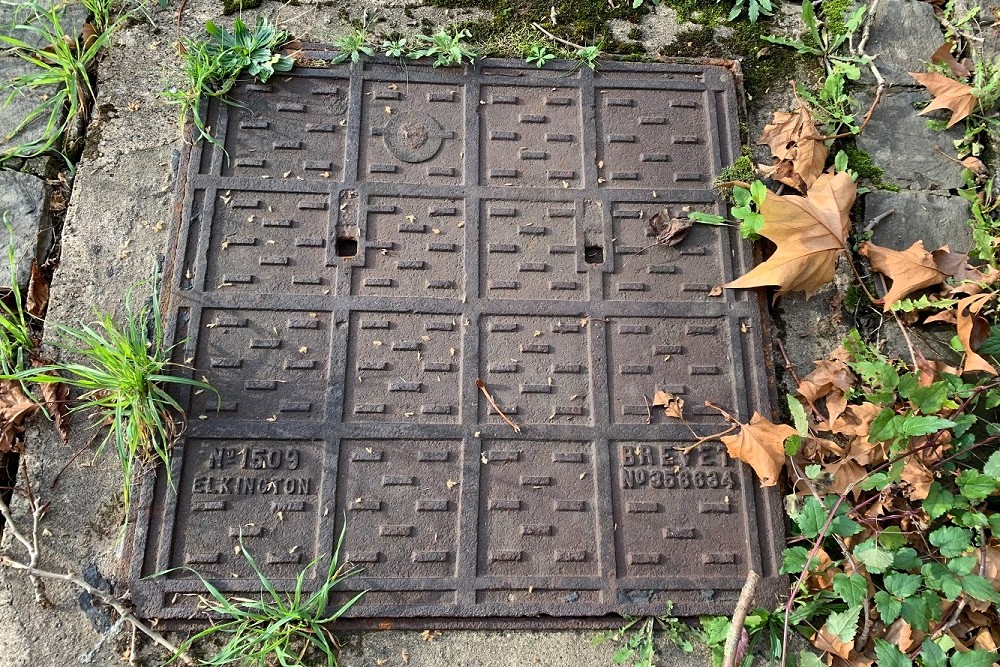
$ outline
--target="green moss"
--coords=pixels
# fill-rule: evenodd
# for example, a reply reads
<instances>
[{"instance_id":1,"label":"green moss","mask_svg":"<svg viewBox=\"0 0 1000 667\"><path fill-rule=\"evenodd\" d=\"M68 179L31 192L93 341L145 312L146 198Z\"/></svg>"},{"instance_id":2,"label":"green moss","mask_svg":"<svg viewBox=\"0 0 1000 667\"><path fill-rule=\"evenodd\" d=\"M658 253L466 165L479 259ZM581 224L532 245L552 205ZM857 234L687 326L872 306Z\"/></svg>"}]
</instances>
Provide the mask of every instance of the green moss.
<instances>
[{"instance_id":1,"label":"green moss","mask_svg":"<svg viewBox=\"0 0 1000 667\"><path fill-rule=\"evenodd\" d=\"M224 14L228 15L240 12L246 9L251 9L258 8L261 4L261 0L222 0Z\"/></svg>"},{"instance_id":2,"label":"green moss","mask_svg":"<svg viewBox=\"0 0 1000 667\"><path fill-rule=\"evenodd\" d=\"M854 7L854 0L822 0L821 7L821 17L832 34L837 35L846 35L848 31L845 21L848 13Z\"/></svg>"},{"instance_id":3,"label":"green moss","mask_svg":"<svg viewBox=\"0 0 1000 667\"><path fill-rule=\"evenodd\" d=\"M643 38L643 34L642 29L637 26L629 31L628 35L628 39L635 41L641 41Z\"/></svg>"},{"instance_id":4,"label":"green moss","mask_svg":"<svg viewBox=\"0 0 1000 667\"><path fill-rule=\"evenodd\" d=\"M755 163L751 147L744 144L742 147L740 157L735 160L733 164L723 168L715 182L715 186L726 201L732 204L732 187L720 187L720 184L734 181L751 182L757 178L754 167Z\"/></svg>"},{"instance_id":5,"label":"green moss","mask_svg":"<svg viewBox=\"0 0 1000 667\"><path fill-rule=\"evenodd\" d=\"M847 287L844 293L842 304L844 309L849 312L854 312L856 309L859 303L866 299L864 293L858 285L852 282Z\"/></svg>"},{"instance_id":6,"label":"green moss","mask_svg":"<svg viewBox=\"0 0 1000 667\"><path fill-rule=\"evenodd\" d=\"M844 149L848 157L848 168L857 173L859 180L867 180L875 188L895 192L899 192L899 186L883 180L884 170L873 162L871 156L866 152L854 146L849 146Z\"/></svg>"},{"instance_id":7,"label":"green moss","mask_svg":"<svg viewBox=\"0 0 1000 667\"><path fill-rule=\"evenodd\" d=\"M472 36L471 40L497 50L489 52L494 55L520 57L522 49L518 42L527 33L542 36L530 23L537 22L558 37L580 45L602 44L602 50L617 57L624 56L638 57L643 54L642 44L633 41L623 42L615 39L608 26L609 20L620 19L636 22L652 8L645 5L633 9L629 1L618 3L614 6L606 0L552 0L543 3L520 0L429 0L428 5L445 8L478 7L492 12L491 18L464 23L460 27L468 29ZM551 10L557 17L557 25L551 25Z\"/></svg>"}]
</instances>

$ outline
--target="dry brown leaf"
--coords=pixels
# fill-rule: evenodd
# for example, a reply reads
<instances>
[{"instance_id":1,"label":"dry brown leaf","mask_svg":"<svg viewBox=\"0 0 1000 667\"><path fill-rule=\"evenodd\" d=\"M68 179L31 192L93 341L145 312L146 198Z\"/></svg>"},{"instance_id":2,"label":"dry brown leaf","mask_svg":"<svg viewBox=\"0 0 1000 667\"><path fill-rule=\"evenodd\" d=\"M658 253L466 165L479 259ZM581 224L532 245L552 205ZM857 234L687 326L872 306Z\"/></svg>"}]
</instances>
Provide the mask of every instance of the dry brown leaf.
<instances>
[{"instance_id":1,"label":"dry brown leaf","mask_svg":"<svg viewBox=\"0 0 1000 667\"><path fill-rule=\"evenodd\" d=\"M996 369L985 359L975 352L978 347L989 335L990 328L986 319L979 314L988 301L995 296L994 291L970 296L959 300L956 311L956 324L958 336L966 352L966 356L961 369L962 373L974 371L981 371L993 375L997 375Z\"/></svg>"},{"instance_id":2,"label":"dry brown leaf","mask_svg":"<svg viewBox=\"0 0 1000 667\"><path fill-rule=\"evenodd\" d=\"M835 633L828 631L825 625L818 632L812 636L811 641L815 647L821 651L835 655L846 661L853 648L853 642L842 642Z\"/></svg>"},{"instance_id":3,"label":"dry brown leaf","mask_svg":"<svg viewBox=\"0 0 1000 667\"><path fill-rule=\"evenodd\" d=\"M0 380L0 453L21 450L16 437L22 432L24 421L38 410L38 405L27 397L18 382L11 380Z\"/></svg>"},{"instance_id":4,"label":"dry brown leaf","mask_svg":"<svg viewBox=\"0 0 1000 667\"><path fill-rule=\"evenodd\" d=\"M805 292L807 297L833 278L837 258L843 249L850 228L849 211L856 198L857 190L849 175L824 173L813 185L806 196L778 195L769 190L760 210L765 221L759 233L775 243L777 249L770 258L745 275L727 284L728 288L779 286L778 294L800 290Z\"/></svg>"},{"instance_id":5,"label":"dry brown leaf","mask_svg":"<svg viewBox=\"0 0 1000 667\"><path fill-rule=\"evenodd\" d=\"M906 463L901 474L901 479L908 484L905 491L908 498L912 500L922 500L927 498L931 486L934 480L934 475L929 469L914 457L911 456L906 459Z\"/></svg>"},{"instance_id":6,"label":"dry brown leaf","mask_svg":"<svg viewBox=\"0 0 1000 667\"><path fill-rule=\"evenodd\" d=\"M858 251L869 258L873 268L888 277L892 282L891 287L882 300L884 311L888 312L892 305L915 291L942 283L946 277L936 264L934 256L924 248L922 241L917 240L908 250L900 251L881 247L869 242L862 243Z\"/></svg>"},{"instance_id":7,"label":"dry brown leaf","mask_svg":"<svg viewBox=\"0 0 1000 667\"><path fill-rule=\"evenodd\" d=\"M683 419L683 412L684 400L669 393L661 390L657 390L654 396L652 405L664 407L666 415L678 419Z\"/></svg>"},{"instance_id":8,"label":"dry brown leaf","mask_svg":"<svg viewBox=\"0 0 1000 667\"><path fill-rule=\"evenodd\" d=\"M686 237L695 222L688 218L682 218L670 217L667 211L654 213L647 222L656 237L657 243L669 247L678 246Z\"/></svg>"},{"instance_id":9,"label":"dry brown leaf","mask_svg":"<svg viewBox=\"0 0 1000 667\"><path fill-rule=\"evenodd\" d=\"M28 290L26 304L26 312L31 315L37 318L42 318L47 307L49 296L49 285L42 275L37 262L33 262L31 268L31 274L28 286Z\"/></svg>"},{"instance_id":10,"label":"dry brown leaf","mask_svg":"<svg viewBox=\"0 0 1000 667\"><path fill-rule=\"evenodd\" d=\"M961 161L962 166L972 171L974 175L982 177L989 177L989 169L980 158L973 156L968 156Z\"/></svg>"},{"instance_id":11,"label":"dry brown leaf","mask_svg":"<svg viewBox=\"0 0 1000 667\"><path fill-rule=\"evenodd\" d=\"M809 402L813 403L835 391L842 394L848 391L853 387L855 379L853 374L843 361L824 359L815 362L815 367L813 371L801 379L798 389L799 393Z\"/></svg>"},{"instance_id":12,"label":"dry brown leaf","mask_svg":"<svg viewBox=\"0 0 1000 667\"><path fill-rule=\"evenodd\" d=\"M69 437L68 402L70 391L69 386L63 383L50 383L46 382L39 385L43 405L53 420L55 427L63 442L68 442Z\"/></svg>"},{"instance_id":13,"label":"dry brown leaf","mask_svg":"<svg viewBox=\"0 0 1000 667\"><path fill-rule=\"evenodd\" d=\"M823 470L831 480L826 490L830 493L842 494L848 489L860 482L868 476L867 470L850 458L845 458L826 465Z\"/></svg>"},{"instance_id":14,"label":"dry brown leaf","mask_svg":"<svg viewBox=\"0 0 1000 667\"><path fill-rule=\"evenodd\" d=\"M800 102L796 112L775 112L772 123L765 127L758 141L758 145L768 145L776 161L774 165L766 169L770 176L802 192L806 192L816 181L822 175L829 152L828 148L817 131L815 122L808 109Z\"/></svg>"},{"instance_id":15,"label":"dry brown leaf","mask_svg":"<svg viewBox=\"0 0 1000 667\"><path fill-rule=\"evenodd\" d=\"M931 62L935 64L943 64L947 65L952 74L960 78L968 78L971 74L970 69L964 64L956 59L952 53L952 44L945 42L931 55Z\"/></svg>"},{"instance_id":16,"label":"dry brown leaf","mask_svg":"<svg viewBox=\"0 0 1000 667\"><path fill-rule=\"evenodd\" d=\"M900 617L890 625L885 631L884 639L894 645L902 651L907 652L913 647L914 643L913 631L910 625Z\"/></svg>"},{"instance_id":17,"label":"dry brown leaf","mask_svg":"<svg viewBox=\"0 0 1000 667\"><path fill-rule=\"evenodd\" d=\"M783 424L774 424L755 411L749 424L742 425L738 435L724 436L720 440L726 445L729 455L750 465L754 470L760 479L762 487L775 486L785 460L784 440L797 433L793 427Z\"/></svg>"},{"instance_id":18,"label":"dry brown leaf","mask_svg":"<svg viewBox=\"0 0 1000 667\"><path fill-rule=\"evenodd\" d=\"M919 113L922 115L937 109L951 109L952 114L947 126L949 128L970 115L974 109L978 101L972 93L972 87L938 73L911 73L910 75L919 83L927 88L934 98L928 106Z\"/></svg>"}]
</instances>

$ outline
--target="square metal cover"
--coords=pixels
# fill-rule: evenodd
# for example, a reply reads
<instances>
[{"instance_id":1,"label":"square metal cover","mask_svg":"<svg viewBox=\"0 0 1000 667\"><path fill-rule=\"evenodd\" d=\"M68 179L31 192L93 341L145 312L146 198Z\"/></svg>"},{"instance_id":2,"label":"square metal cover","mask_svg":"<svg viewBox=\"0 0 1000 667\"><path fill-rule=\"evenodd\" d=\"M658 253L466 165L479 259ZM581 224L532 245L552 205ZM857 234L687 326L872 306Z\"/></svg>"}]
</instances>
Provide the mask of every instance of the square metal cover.
<instances>
[{"instance_id":1,"label":"square metal cover","mask_svg":"<svg viewBox=\"0 0 1000 667\"><path fill-rule=\"evenodd\" d=\"M708 442L685 454L677 449L725 427L709 400L744 420L769 406L762 314L753 293L712 290L747 269L747 245L726 227L696 226L678 247L655 246L646 221L657 211L720 210L712 181L738 150L737 96L733 73L720 66L604 64L597 73L559 62L540 71L515 62L485 60L467 69L370 62L355 67L298 68L265 84L242 82L233 90L234 105L211 104L207 117L227 152L200 144L191 150L180 199L169 303L177 361L197 368L221 393L221 411L209 392L180 396L190 420L175 453L172 490L162 472L142 490L131 565L134 601L146 617L189 618L201 585L187 571L147 580L156 571L188 565L231 591L257 591L259 583L235 548L239 534L273 581L286 588L316 558L307 581L323 575L346 516L345 557L365 571L342 591L370 590L350 614L375 627L377 618L473 626L539 616L570 620L616 613L660 613L668 599L682 615L730 611L749 567L762 574L764 592L777 590L783 531L776 495L760 491L751 470L728 459L720 442ZM687 424L670 418L649 403L659 388L684 398ZM477 386L478 378L519 431L506 424Z\"/></svg>"}]
</instances>

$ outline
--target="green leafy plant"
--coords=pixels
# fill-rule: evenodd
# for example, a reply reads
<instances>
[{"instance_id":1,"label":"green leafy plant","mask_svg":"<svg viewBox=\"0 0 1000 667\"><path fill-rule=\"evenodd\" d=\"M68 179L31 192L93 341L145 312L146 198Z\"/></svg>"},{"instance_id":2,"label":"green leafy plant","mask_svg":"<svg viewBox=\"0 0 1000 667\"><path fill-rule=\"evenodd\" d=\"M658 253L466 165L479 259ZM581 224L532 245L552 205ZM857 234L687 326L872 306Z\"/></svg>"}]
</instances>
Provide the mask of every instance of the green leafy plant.
<instances>
[{"instance_id":1,"label":"green leafy plant","mask_svg":"<svg viewBox=\"0 0 1000 667\"><path fill-rule=\"evenodd\" d=\"M113 33L126 17L119 18L100 33L88 36L77 35L63 24L63 5L54 2L50 8L35 0L27 0L16 7L14 23L0 29L0 46L6 46L5 51L19 58L29 66L25 72L17 75L0 85L6 96L3 106L9 106L18 96L28 96L37 102L7 136L0 138L0 162L12 158L30 158L61 148L59 144L67 130L85 118L93 91L90 76L100 54L108 44ZM37 139L7 146L30 127L40 127Z\"/></svg>"},{"instance_id":2,"label":"green leafy plant","mask_svg":"<svg viewBox=\"0 0 1000 667\"><path fill-rule=\"evenodd\" d=\"M748 20L752 23L756 23L761 15L768 16L773 15L774 8L771 0L736 0L729 15L729 21L734 21L746 10Z\"/></svg>"},{"instance_id":3,"label":"green leafy plant","mask_svg":"<svg viewBox=\"0 0 1000 667\"><path fill-rule=\"evenodd\" d=\"M183 39L180 49L181 65L184 85L163 91L167 102L179 107L179 122L182 126L190 117L199 137L213 144L219 144L205 125L201 113L201 102L208 97L223 98L230 91L243 70L263 81L267 80L276 72L289 71L294 65L294 59L275 52L287 39L286 33L279 31L263 16L258 16L252 28L237 18L232 34L208 21L205 26L209 39Z\"/></svg>"},{"instance_id":4,"label":"green leafy plant","mask_svg":"<svg viewBox=\"0 0 1000 667\"><path fill-rule=\"evenodd\" d=\"M0 371L8 375L24 370L28 365L28 352L36 347L36 341L29 322L29 316L25 308L24 298L18 286L18 279L16 267L16 256L13 228L8 219L6 210L3 214L3 224L8 234L7 255L9 270L8 274L10 283L13 287L9 296L0 300Z\"/></svg>"},{"instance_id":5,"label":"green leafy plant","mask_svg":"<svg viewBox=\"0 0 1000 667\"><path fill-rule=\"evenodd\" d=\"M156 288L149 303L135 309L135 287L127 292L124 305L124 321L121 325L108 315L99 315L95 325L76 328L54 323L48 325L58 336L52 343L65 353L81 359L23 369L0 377L35 384L65 384L82 392L70 413L92 412L94 429L107 430L97 448L98 455L110 445L117 453L123 474L123 500L125 508L129 509L134 473L141 464L158 460L164 464L168 479L172 484L170 460L173 444L180 431L181 407L168 391L174 386L189 386L196 389L215 391L207 382L168 373L175 366L169 358L172 347L165 345L163 321Z\"/></svg>"},{"instance_id":6,"label":"green leafy plant","mask_svg":"<svg viewBox=\"0 0 1000 667\"><path fill-rule=\"evenodd\" d=\"M759 233L764 223L764 219L761 213L761 207L767 195L767 189L761 181L755 179L747 189L739 185L733 188L732 196L736 205L731 210L732 215L740 223L739 230L742 237L749 240L755 240L759 238Z\"/></svg>"},{"instance_id":7,"label":"green leafy plant","mask_svg":"<svg viewBox=\"0 0 1000 667\"><path fill-rule=\"evenodd\" d=\"M737 665L741 667L749 667L754 664L755 656L762 651L770 658L770 664L775 664L781 659L784 618L783 610L769 610L765 608L757 608L748 614L744 624L748 640L745 653ZM696 637L710 649L713 667L722 667L724 660L724 647L731 623L727 616L703 616L699 618L700 628ZM830 596L819 596L796 605L791 615L790 623L804 634L808 634L811 630L809 625L810 619L830 613ZM809 664L808 659L816 657L804 651L800 656L800 664L804 667Z\"/></svg>"},{"instance_id":8,"label":"green leafy plant","mask_svg":"<svg viewBox=\"0 0 1000 667\"><path fill-rule=\"evenodd\" d=\"M342 63L349 59L353 63L358 63L363 55L369 57L374 56L374 49L368 45L368 34L364 29L356 28L349 33L336 39L334 45L340 53L333 60L334 63Z\"/></svg>"},{"instance_id":9,"label":"green leafy plant","mask_svg":"<svg viewBox=\"0 0 1000 667\"><path fill-rule=\"evenodd\" d=\"M407 42L406 38L397 38L399 39L386 40L382 43L381 47L383 51L387 56L395 58L403 58L406 54L406 48Z\"/></svg>"},{"instance_id":10,"label":"green leafy plant","mask_svg":"<svg viewBox=\"0 0 1000 667\"><path fill-rule=\"evenodd\" d=\"M667 602L664 614L648 617L635 617L625 616L625 623L618 629L596 635L592 640L592 645L600 645L609 641L619 645L613 658L616 665L622 665L630 661L634 667L652 667L655 654L655 633L660 630L669 641L688 653L693 651L692 630L675 617L671 616L672 603Z\"/></svg>"},{"instance_id":11,"label":"green leafy plant","mask_svg":"<svg viewBox=\"0 0 1000 667\"><path fill-rule=\"evenodd\" d=\"M323 583L310 595L304 591L306 575L319 561L313 561L297 575L294 591L280 594L262 571L240 538L239 550L259 579L262 589L259 598L228 597L196 571L186 568L198 576L209 595L200 597L202 605L214 619L211 626L187 638L170 662L174 662L200 640L220 635L228 637L227 643L211 658L201 662L205 665L218 666L234 664L264 667L277 664L283 667L301 666L318 663L305 661L310 651L322 654L326 667L336 667L339 644L329 625L335 622L365 595L365 591L360 592L331 612L327 611L333 589L343 581L360 573L361 569L351 568L339 559L345 533L342 529Z\"/></svg>"},{"instance_id":12,"label":"green leafy plant","mask_svg":"<svg viewBox=\"0 0 1000 667\"><path fill-rule=\"evenodd\" d=\"M825 77L821 86L814 92L801 83L796 83L796 91L799 96L814 112L825 135L836 135L843 128L853 134L857 134L862 130L856 121L854 97L846 91L845 87L848 81L857 81L860 77L860 71L857 67L835 60L831 72Z\"/></svg>"},{"instance_id":13,"label":"green leafy plant","mask_svg":"<svg viewBox=\"0 0 1000 667\"><path fill-rule=\"evenodd\" d=\"M417 35L416 39L425 46L411 51L409 57L415 59L434 57L433 67L448 66L458 66L467 61L472 64L477 56L475 51L462 41L472 36L467 29L457 30L451 33L443 29L432 35Z\"/></svg>"},{"instance_id":14,"label":"green leafy plant","mask_svg":"<svg viewBox=\"0 0 1000 667\"><path fill-rule=\"evenodd\" d=\"M279 31L264 15L258 15L252 27L248 26L239 17L234 23L234 27L232 33L210 21L206 22L205 29L210 38L207 44L209 53L218 57L219 65L228 76L236 76L245 69L248 74L265 82L276 72L290 71L294 64L294 60L275 51L288 40L287 32Z\"/></svg>"},{"instance_id":15,"label":"green leafy plant","mask_svg":"<svg viewBox=\"0 0 1000 667\"><path fill-rule=\"evenodd\" d=\"M573 57L582 65L587 67L592 70L596 69L598 61L602 54L603 44L598 44L580 47L574 52Z\"/></svg>"},{"instance_id":16,"label":"green leafy plant","mask_svg":"<svg viewBox=\"0 0 1000 667\"><path fill-rule=\"evenodd\" d=\"M765 41L793 48L801 55L810 55L822 58L828 75L832 74L836 65L840 65L851 80L857 80L860 76L859 66L867 64L871 60L869 56L853 52L845 53L842 47L854 45L850 40L854 33L860 29L867 10L867 5L862 5L852 12L844 22L845 30L830 30L826 22L817 18L812 2L803 2L801 17L807 29L803 40L794 40L778 36L764 36Z\"/></svg>"},{"instance_id":17,"label":"green leafy plant","mask_svg":"<svg viewBox=\"0 0 1000 667\"><path fill-rule=\"evenodd\" d=\"M536 65L536 67L541 68L556 57L555 53L551 52L545 45L532 45L525 55L526 62Z\"/></svg>"}]
</instances>

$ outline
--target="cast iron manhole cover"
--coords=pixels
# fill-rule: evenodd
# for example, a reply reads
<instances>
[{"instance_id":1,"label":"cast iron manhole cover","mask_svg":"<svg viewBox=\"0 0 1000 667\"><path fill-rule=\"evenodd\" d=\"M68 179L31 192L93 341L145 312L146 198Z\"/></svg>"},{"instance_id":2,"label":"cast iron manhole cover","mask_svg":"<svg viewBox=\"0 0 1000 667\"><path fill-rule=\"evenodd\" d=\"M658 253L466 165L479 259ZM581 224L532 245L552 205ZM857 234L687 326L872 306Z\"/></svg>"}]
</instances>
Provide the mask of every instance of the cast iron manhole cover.
<instances>
[{"instance_id":1,"label":"cast iron manhole cover","mask_svg":"<svg viewBox=\"0 0 1000 667\"><path fill-rule=\"evenodd\" d=\"M175 456L176 493L161 475L143 491L133 563L134 597L145 616L188 618L201 584L187 571L149 581L153 572L187 565L232 591L257 591L259 583L235 548L239 534L273 581L287 588L311 561L308 582L323 574L346 516L345 556L365 571L343 590L370 589L351 614L359 618L454 619L471 626L490 618L660 613L668 599L681 614L728 611L751 566L774 589L783 532L776 495L761 492L750 470L729 460L718 441L683 452L678 449L725 426L707 400L744 419L769 405L761 314L752 294L712 291L748 266L747 246L726 228L697 226L678 247L655 246L647 221L656 211L719 210L712 181L738 148L736 94L732 72L715 66L605 64L597 74L564 64L539 71L516 63L485 60L469 71L378 63L296 71L265 84L241 83L234 91L235 105L212 105L209 118L229 154L199 145L190 156L169 304L179 356L219 389L222 410L208 392L183 396L190 423ZM686 425L649 406L658 388L684 398ZM480 378L497 406L476 386Z\"/></svg>"}]
</instances>

